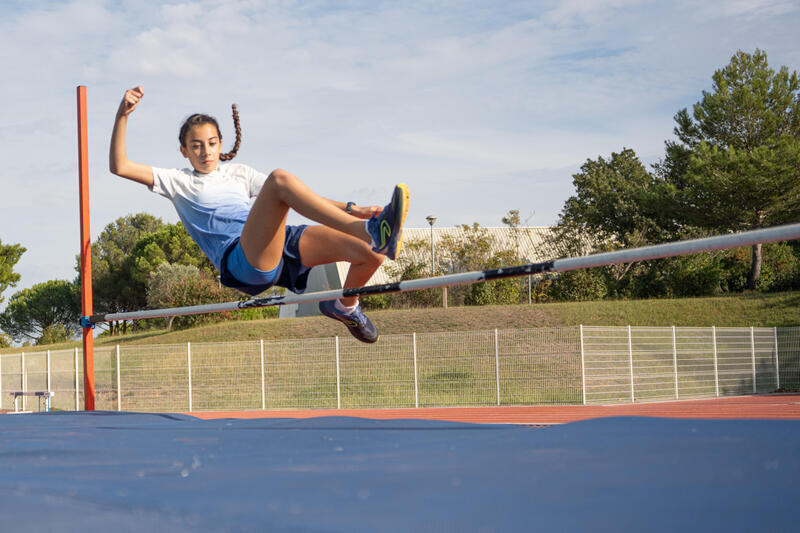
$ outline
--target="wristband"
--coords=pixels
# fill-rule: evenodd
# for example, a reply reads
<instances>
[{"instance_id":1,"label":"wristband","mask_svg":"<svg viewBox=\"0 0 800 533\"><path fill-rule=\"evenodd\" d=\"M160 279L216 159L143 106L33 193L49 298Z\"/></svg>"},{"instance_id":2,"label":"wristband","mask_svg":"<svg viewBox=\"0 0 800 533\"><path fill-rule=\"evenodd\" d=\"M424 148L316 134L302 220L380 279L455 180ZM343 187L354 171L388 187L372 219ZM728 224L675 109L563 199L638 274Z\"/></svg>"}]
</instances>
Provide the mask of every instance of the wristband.
<instances>
[{"instance_id":1,"label":"wristband","mask_svg":"<svg viewBox=\"0 0 800 533\"><path fill-rule=\"evenodd\" d=\"M352 207L356 205L355 202L349 201L348 201L346 205L345 211L349 214L352 214Z\"/></svg>"}]
</instances>

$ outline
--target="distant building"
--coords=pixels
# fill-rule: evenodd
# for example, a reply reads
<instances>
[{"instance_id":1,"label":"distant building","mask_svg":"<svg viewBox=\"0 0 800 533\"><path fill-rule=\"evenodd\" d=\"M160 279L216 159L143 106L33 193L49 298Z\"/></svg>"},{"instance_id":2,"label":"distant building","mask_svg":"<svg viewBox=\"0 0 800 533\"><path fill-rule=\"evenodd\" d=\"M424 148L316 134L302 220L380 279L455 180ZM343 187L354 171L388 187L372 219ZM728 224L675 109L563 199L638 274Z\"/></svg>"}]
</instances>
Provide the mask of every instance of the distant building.
<instances>
[{"instance_id":1,"label":"distant building","mask_svg":"<svg viewBox=\"0 0 800 533\"><path fill-rule=\"evenodd\" d=\"M548 234L552 231L552 227L518 227L516 240L512 228L505 227L483 228L491 239L494 251L513 249L518 245L517 255L529 263L545 261L551 259L546 250L545 241ZM313 268L309 277L308 292L313 292L336 289L341 289L349 267L349 263L340 262ZM286 318L318 315L318 303L288 305L279 307L279 317ZM429 245L431 239L431 228L404 228L404 242L421 241ZM413 254L408 258L418 263L431 264L430 246L412 248L404 247L401 254ZM446 235L455 238L466 234L461 227L433 227L434 257L438 242ZM382 284L397 281L389 276L384 266L391 261L387 260L381 268L372 277L366 285Z\"/></svg>"}]
</instances>

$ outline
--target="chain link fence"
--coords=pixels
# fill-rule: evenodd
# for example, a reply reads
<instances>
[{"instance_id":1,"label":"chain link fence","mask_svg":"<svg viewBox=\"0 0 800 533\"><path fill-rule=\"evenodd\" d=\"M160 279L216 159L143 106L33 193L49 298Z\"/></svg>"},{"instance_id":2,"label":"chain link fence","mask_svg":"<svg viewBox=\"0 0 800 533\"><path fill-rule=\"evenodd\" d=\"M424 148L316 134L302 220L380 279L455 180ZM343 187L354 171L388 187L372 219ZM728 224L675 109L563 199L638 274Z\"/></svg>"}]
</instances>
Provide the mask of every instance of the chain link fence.
<instances>
[{"instance_id":1,"label":"chain link fence","mask_svg":"<svg viewBox=\"0 0 800 533\"><path fill-rule=\"evenodd\" d=\"M178 412L204 410L379 408L451 406L604 404L751 394L800 389L800 328L582 327L569 327L384 335L377 344L365 345L349 337L220 343L190 343L178 345L101 346L94 349L96 409L108 410ZM13 391L53 391L52 409L75 410L83 407L83 373L81 349L0 355L0 408L13 409ZM23 409L35 409L35 399L21 397Z\"/></svg>"}]
</instances>

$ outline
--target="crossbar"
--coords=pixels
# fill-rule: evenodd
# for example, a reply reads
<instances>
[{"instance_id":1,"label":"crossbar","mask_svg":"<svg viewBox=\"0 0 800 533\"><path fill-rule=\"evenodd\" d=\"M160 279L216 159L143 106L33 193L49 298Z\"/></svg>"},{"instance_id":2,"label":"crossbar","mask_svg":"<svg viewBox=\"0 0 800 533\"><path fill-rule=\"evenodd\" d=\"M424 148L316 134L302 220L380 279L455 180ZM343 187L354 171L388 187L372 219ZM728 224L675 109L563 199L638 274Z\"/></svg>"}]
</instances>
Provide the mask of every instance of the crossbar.
<instances>
[{"instance_id":1,"label":"crossbar","mask_svg":"<svg viewBox=\"0 0 800 533\"><path fill-rule=\"evenodd\" d=\"M99 314L83 317L82 323L94 324L117 321L154 318L229 311L244 309L314 302L357 296L411 291L475 283L534 274L563 272L581 269L662 258L752 245L762 243L800 239L800 223L743 232L668 243L590 255L494 269L461 273L355 288L339 289L300 294L291 294L232 302L130 312Z\"/></svg>"}]
</instances>

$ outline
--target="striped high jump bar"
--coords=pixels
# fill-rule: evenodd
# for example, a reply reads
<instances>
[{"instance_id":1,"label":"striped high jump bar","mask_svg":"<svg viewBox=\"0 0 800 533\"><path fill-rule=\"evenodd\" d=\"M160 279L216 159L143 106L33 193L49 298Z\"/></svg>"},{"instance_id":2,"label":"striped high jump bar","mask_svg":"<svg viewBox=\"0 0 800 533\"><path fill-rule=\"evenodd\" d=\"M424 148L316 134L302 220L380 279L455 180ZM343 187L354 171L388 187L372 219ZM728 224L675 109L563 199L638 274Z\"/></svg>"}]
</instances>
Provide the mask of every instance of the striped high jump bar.
<instances>
[{"instance_id":1,"label":"striped high jump bar","mask_svg":"<svg viewBox=\"0 0 800 533\"><path fill-rule=\"evenodd\" d=\"M744 232L615 251L597 254L487 270L453 274L370 286L259 298L243 301L140 311L92 315L82 318L82 326L87 327L98 323L228 311L253 308L324 301L347 297L410 291L475 283L534 274L553 273L698 253L747 246L762 243L792 240L800 238L800 223Z\"/></svg>"}]
</instances>

